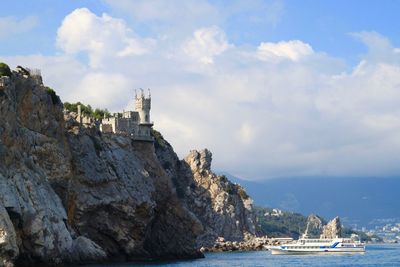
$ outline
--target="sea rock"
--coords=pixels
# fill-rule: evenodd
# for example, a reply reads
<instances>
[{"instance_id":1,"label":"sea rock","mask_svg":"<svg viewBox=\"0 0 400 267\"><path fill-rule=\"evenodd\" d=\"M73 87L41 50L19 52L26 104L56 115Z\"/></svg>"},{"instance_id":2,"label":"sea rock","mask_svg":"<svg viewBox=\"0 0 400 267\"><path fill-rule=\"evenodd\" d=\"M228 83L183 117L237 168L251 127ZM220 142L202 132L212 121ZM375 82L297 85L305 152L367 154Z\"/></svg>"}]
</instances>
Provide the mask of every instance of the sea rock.
<instances>
[{"instance_id":1,"label":"sea rock","mask_svg":"<svg viewBox=\"0 0 400 267\"><path fill-rule=\"evenodd\" d=\"M321 237L330 239L331 238L341 237L342 232L342 228L341 224L340 219L339 217L336 217L330 221L323 227L323 231Z\"/></svg>"},{"instance_id":2,"label":"sea rock","mask_svg":"<svg viewBox=\"0 0 400 267\"><path fill-rule=\"evenodd\" d=\"M313 237L317 238L321 235L325 222L322 218L317 215L313 214L312 214L308 216L307 221L306 228L305 232L307 236L313 238Z\"/></svg>"},{"instance_id":3,"label":"sea rock","mask_svg":"<svg viewBox=\"0 0 400 267\"><path fill-rule=\"evenodd\" d=\"M260 237L250 236L246 236L248 237L241 241L227 241L222 237L218 237L214 242L213 246L209 247L203 247L200 249L204 252L214 252L237 251L252 251L265 250L267 245L272 245L272 240L265 236Z\"/></svg>"}]
</instances>

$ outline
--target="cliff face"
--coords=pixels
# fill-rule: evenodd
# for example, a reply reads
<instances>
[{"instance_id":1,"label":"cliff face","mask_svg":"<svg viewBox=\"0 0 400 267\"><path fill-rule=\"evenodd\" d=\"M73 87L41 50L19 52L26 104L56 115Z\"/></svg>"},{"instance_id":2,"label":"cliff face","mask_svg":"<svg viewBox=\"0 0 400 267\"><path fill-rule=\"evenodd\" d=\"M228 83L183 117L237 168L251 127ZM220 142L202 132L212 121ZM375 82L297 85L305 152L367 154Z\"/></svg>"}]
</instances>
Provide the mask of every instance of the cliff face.
<instances>
[{"instance_id":1,"label":"cliff face","mask_svg":"<svg viewBox=\"0 0 400 267\"><path fill-rule=\"evenodd\" d=\"M322 236L322 237L326 238L330 238L341 237L342 233L342 228L341 224L340 219L339 217L336 217L330 221L323 227Z\"/></svg>"},{"instance_id":2,"label":"cliff face","mask_svg":"<svg viewBox=\"0 0 400 267\"><path fill-rule=\"evenodd\" d=\"M159 135L156 144L156 154L173 182L178 195L188 208L201 222L203 226L202 234L197 239L198 246L209 247L213 246L220 236L226 241L239 241L250 239L256 235L256 219L252 204L252 200L240 185L234 184L227 180L225 176L218 176L211 171L212 153L206 149L201 151L191 151L185 159L180 161L169 144Z\"/></svg>"},{"instance_id":3,"label":"cliff face","mask_svg":"<svg viewBox=\"0 0 400 267\"><path fill-rule=\"evenodd\" d=\"M79 263L91 261L161 258L201 257L196 245L196 237L202 230L202 226L193 214L186 209L177 196L170 178L158 161L152 143L132 142L129 137L117 136L103 136L93 127L84 128L76 124L71 113L63 114L61 102L50 95L38 79L14 72L6 86L0 88L0 265L11 265L16 262L20 265L38 263L51 265L65 262Z\"/></svg>"},{"instance_id":4,"label":"cliff face","mask_svg":"<svg viewBox=\"0 0 400 267\"><path fill-rule=\"evenodd\" d=\"M326 224L324 220L320 217L314 214L312 214L307 217L307 220L305 233L310 237L318 238L321 234L324 226Z\"/></svg>"}]
</instances>

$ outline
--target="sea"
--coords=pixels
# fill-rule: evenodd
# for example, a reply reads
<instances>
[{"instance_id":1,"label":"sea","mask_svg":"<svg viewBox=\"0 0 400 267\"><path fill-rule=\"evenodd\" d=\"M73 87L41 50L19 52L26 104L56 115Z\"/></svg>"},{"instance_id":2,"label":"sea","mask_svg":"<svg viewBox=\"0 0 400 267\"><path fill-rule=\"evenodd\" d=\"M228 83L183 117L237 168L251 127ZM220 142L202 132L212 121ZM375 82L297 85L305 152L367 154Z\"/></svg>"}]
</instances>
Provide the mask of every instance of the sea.
<instances>
[{"instance_id":1,"label":"sea","mask_svg":"<svg viewBox=\"0 0 400 267\"><path fill-rule=\"evenodd\" d=\"M199 267L220 266L224 267L237 266L247 266L251 267L264 266L349 266L400 266L400 244L384 244L380 245L367 245L365 254L337 255L271 255L270 251L238 252L206 253L205 258L201 259L182 261L143 263L128 263L89 265L85 267L126 267L149 266L153 267L157 266L170 267L186 267L190 266Z\"/></svg>"}]
</instances>

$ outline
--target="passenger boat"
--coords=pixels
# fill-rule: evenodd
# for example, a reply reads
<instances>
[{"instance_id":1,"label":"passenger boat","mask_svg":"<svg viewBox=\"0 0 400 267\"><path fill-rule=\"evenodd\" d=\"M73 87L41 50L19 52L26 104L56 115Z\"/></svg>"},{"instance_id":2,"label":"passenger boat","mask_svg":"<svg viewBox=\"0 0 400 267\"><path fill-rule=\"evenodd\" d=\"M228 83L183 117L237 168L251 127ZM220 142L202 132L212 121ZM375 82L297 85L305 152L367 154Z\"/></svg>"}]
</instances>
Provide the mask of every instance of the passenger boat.
<instances>
[{"instance_id":1,"label":"passenger boat","mask_svg":"<svg viewBox=\"0 0 400 267\"><path fill-rule=\"evenodd\" d=\"M342 253L346 254L349 253L365 253L365 244L359 241L354 240L349 238L338 238L338 237L330 239L323 238L315 239L309 238L306 236L304 236L298 240L294 241L290 243L277 246L270 246L271 254L277 255L278 254L319 254Z\"/></svg>"}]
</instances>

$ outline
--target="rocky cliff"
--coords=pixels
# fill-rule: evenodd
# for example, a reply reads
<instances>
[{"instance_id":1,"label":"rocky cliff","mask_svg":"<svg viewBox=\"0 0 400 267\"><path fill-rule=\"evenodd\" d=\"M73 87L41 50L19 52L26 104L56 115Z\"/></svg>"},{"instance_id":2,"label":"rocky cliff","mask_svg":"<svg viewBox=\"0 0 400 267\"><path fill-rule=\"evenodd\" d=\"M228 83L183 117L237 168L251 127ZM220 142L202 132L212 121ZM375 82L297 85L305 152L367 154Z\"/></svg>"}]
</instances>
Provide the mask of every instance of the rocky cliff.
<instances>
[{"instance_id":1,"label":"rocky cliff","mask_svg":"<svg viewBox=\"0 0 400 267\"><path fill-rule=\"evenodd\" d=\"M252 206L252 201L241 186L231 183L223 176L218 176L211 171L211 151L193 151L183 160L179 160L172 147L154 130L155 143L134 141L126 136L101 134L95 124L82 126L77 122L75 113L64 111L60 99L51 89L44 86L40 76L32 76L25 69L21 68L7 77L0 77L0 266L51 265L108 261L190 258L201 257L200 246L210 247L222 240L237 242L248 240L255 243L256 221Z\"/></svg>"},{"instance_id":2,"label":"rocky cliff","mask_svg":"<svg viewBox=\"0 0 400 267\"><path fill-rule=\"evenodd\" d=\"M202 224L204 229L197 239L198 245L203 247L210 248L219 240L239 242L253 239L257 234L257 226L255 213L253 211L252 200L241 186L230 182L226 177L217 175L211 171L212 154L209 150L205 149L201 151L191 151L187 157L183 160L179 160L169 143L163 139L161 135L157 133L156 138L156 154L173 182L178 195L188 209L199 219Z\"/></svg>"},{"instance_id":3,"label":"rocky cliff","mask_svg":"<svg viewBox=\"0 0 400 267\"><path fill-rule=\"evenodd\" d=\"M181 258L201 257L195 240L203 229L201 223L181 202L177 196L171 179L156 157L153 144L148 142L133 142L129 137L110 135L103 135L94 127L82 127L75 122L73 113L63 113L63 107L58 97L42 84L40 79L21 72L13 72L10 78L2 78L0 91L0 265L54 265L62 263L78 263L114 260Z\"/></svg>"}]
</instances>

